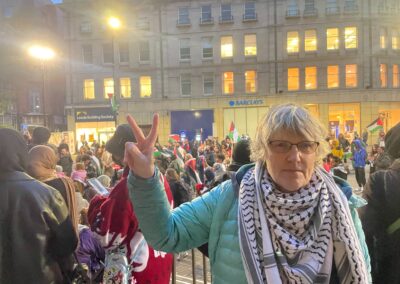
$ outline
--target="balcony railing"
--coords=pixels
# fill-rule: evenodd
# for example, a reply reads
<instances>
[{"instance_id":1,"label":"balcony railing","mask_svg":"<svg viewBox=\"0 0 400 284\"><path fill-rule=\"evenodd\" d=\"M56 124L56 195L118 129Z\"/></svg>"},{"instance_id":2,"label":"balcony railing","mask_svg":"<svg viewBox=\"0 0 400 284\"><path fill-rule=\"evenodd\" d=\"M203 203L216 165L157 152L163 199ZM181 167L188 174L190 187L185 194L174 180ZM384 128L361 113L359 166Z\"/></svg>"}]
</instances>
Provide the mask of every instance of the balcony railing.
<instances>
[{"instance_id":1,"label":"balcony railing","mask_svg":"<svg viewBox=\"0 0 400 284\"><path fill-rule=\"evenodd\" d=\"M177 23L176 25L180 27L186 26L190 26L191 24L190 18L179 18L177 19Z\"/></svg>"},{"instance_id":2,"label":"balcony railing","mask_svg":"<svg viewBox=\"0 0 400 284\"><path fill-rule=\"evenodd\" d=\"M257 13L253 12L255 13L247 13L243 14L243 22L253 21L257 21Z\"/></svg>"},{"instance_id":3,"label":"balcony railing","mask_svg":"<svg viewBox=\"0 0 400 284\"><path fill-rule=\"evenodd\" d=\"M224 23L233 23L234 20L233 15L223 15L225 16L220 16L219 19L219 23L223 24Z\"/></svg>"},{"instance_id":4,"label":"balcony railing","mask_svg":"<svg viewBox=\"0 0 400 284\"><path fill-rule=\"evenodd\" d=\"M318 15L318 10L315 8L307 8L309 9L305 9L303 13L303 16L306 17L317 17Z\"/></svg>"},{"instance_id":5,"label":"balcony railing","mask_svg":"<svg viewBox=\"0 0 400 284\"><path fill-rule=\"evenodd\" d=\"M327 8L326 9L326 15L336 15L340 14L340 8L338 7L329 7Z\"/></svg>"},{"instance_id":6,"label":"balcony railing","mask_svg":"<svg viewBox=\"0 0 400 284\"><path fill-rule=\"evenodd\" d=\"M300 10L298 9L288 9L286 12L286 18L296 18L300 17Z\"/></svg>"},{"instance_id":7,"label":"balcony railing","mask_svg":"<svg viewBox=\"0 0 400 284\"><path fill-rule=\"evenodd\" d=\"M200 18L200 25L209 25L214 24L214 17L210 16L212 17L204 17Z\"/></svg>"}]
</instances>

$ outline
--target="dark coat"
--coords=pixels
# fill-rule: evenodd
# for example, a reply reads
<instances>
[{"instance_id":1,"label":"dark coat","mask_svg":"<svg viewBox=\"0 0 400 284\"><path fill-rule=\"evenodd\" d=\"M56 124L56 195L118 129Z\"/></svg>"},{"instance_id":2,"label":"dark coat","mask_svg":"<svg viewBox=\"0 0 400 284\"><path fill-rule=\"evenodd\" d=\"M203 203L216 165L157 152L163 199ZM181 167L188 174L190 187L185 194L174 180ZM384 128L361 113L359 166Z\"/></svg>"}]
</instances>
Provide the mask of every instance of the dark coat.
<instances>
[{"instance_id":1,"label":"dark coat","mask_svg":"<svg viewBox=\"0 0 400 284\"><path fill-rule=\"evenodd\" d=\"M364 197L368 203L364 210L360 212L367 243L371 258L373 283L400 283L400 275L399 271L400 263L400 230L390 235L386 231L388 227L400 217L400 159L397 159L388 170L375 172L371 176L365 190Z\"/></svg>"},{"instance_id":2,"label":"dark coat","mask_svg":"<svg viewBox=\"0 0 400 284\"><path fill-rule=\"evenodd\" d=\"M77 237L68 214L68 209L60 193L53 188L37 181L22 171L0 172L0 283L58 283L62 281L62 276L59 263L65 263L77 246ZM63 270L69 270L65 266Z\"/></svg>"},{"instance_id":3,"label":"dark coat","mask_svg":"<svg viewBox=\"0 0 400 284\"><path fill-rule=\"evenodd\" d=\"M191 189L184 186L181 181L174 180L170 180L168 181L173 196L174 204L174 208L175 208L186 202L191 201L192 197Z\"/></svg>"}]
</instances>

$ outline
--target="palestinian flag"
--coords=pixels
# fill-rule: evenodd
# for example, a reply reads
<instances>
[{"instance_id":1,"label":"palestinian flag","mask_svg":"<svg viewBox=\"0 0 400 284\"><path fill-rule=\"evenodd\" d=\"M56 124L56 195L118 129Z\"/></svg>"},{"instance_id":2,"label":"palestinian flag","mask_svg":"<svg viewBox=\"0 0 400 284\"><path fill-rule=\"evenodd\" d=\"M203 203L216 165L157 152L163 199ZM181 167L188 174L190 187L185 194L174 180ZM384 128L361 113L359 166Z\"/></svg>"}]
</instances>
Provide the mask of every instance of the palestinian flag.
<instances>
[{"instance_id":1,"label":"palestinian flag","mask_svg":"<svg viewBox=\"0 0 400 284\"><path fill-rule=\"evenodd\" d=\"M380 118L376 118L378 119L374 120L371 124L367 126L367 130L372 133L374 133L382 129L383 129L383 122Z\"/></svg>"},{"instance_id":2,"label":"palestinian flag","mask_svg":"<svg viewBox=\"0 0 400 284\"><path fill-rule=\"evenodd\" d=\"M180 135L176 134L170 134L169 137L168 141L172 143L175 142L180 142Z\"/></svg>"},{"instance_id":3,"label":"palestinian flag","mask_svg":"<svg viewBox=\"0 0 400 284\"><path fill-rule=\"evenodd\" d=\"M108 93L108 96L110 99L111 108L113 112L117 112L119 105L117 104L115 95L112 93Z\"/></svg>"},{"instance_id":4,"label":"palestinian flag","mask_svg":"<svg viewBox=\"0 0 400 284\"><path fill-rule=\"evenodd\" d=\"M237 130L234 125L233 120L230 125L229 133L228 135L232 141L232 142L237 143L239 140L239 135Z\"/></svg>"}]
</instances>

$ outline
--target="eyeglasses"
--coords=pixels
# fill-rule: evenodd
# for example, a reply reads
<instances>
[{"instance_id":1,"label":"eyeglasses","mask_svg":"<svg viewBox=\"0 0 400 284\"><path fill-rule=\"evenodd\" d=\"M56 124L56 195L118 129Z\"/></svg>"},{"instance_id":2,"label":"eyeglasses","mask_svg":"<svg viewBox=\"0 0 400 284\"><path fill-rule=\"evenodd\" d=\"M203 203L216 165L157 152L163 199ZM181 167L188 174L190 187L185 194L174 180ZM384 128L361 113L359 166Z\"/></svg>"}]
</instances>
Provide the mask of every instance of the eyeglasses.
<instances>
[{"instance_id":1,"label":"eyeglasses","mask_svg":"<svg viewBox=\"0 0 400 284\"><path fill-rule=\"evenodd\" d=\"M276 140L272 141L268 141L268 144L272 152L279 153L286 153L290 151L293 145L294 146L295 145L300 152L304 154L310 154L315 153L319 145L319 142L311 141L304 141L297 143L291 143L287 141L279 140Z\"/></svg>"}]
</instances>

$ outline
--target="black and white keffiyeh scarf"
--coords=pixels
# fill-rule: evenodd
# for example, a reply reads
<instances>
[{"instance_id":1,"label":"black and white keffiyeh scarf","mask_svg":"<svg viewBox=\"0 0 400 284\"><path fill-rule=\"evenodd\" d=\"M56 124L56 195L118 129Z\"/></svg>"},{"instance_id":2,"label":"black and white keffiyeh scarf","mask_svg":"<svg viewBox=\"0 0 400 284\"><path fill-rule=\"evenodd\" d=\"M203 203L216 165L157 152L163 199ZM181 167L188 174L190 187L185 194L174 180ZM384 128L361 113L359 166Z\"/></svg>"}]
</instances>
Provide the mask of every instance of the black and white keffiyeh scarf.
<instances>
[{"instance_id":1,"label":"black and white keffiyeh scarf","mask_svg":"<svg viewBox=\"0 0 400 284\"><path fill-rule=\"evenodd\" d=\"M316 169L308 185L294 193L283 193L279 191L269 175L264 165L257 163L255 169L249 171L244 177L241 183L239 195L239 234L242 258L248 283L266 283L270 284L289 283L329 283L333 265L335 266L340 283L368 283L368 273L352 220L351 215L344 196L331 177L320 168Z\"/></svg>"}]
</instances>

